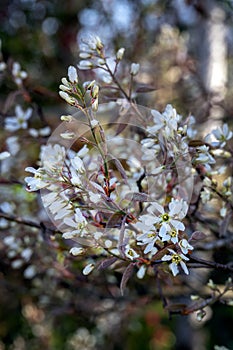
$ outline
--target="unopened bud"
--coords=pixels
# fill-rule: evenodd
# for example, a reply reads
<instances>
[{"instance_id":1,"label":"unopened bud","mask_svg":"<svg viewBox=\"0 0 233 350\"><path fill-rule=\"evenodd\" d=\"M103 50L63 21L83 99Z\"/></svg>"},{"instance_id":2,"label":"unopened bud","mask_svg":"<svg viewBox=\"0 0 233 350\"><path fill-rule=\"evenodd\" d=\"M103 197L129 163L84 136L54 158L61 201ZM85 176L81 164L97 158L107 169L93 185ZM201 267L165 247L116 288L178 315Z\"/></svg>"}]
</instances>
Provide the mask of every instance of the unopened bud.
<instances>
[{"instance_id":1,"label":"unopened bud","mask_svg":"<svg viewBox=\"0 0 233 350\"><path fill-rule=\"evenodd\" d=\"M64 132L66 133L61 133L60 136L64 139L73 139L75 137L75 133L71 132Z\"/></svg>"},{"instance_id":2,"label":"unopened bud","mask_svg":"<svg viewBox=\"0 0 233 350\"><path fill-rule=\"evenodd\" d=\"M63 115L59 118L63 121L70 122L73 120L73 117L70 115Z\"/></svg>"},{"instance_id":3,"label":"unopened bud","mask_svg":"<svg viewBox=\"0 0 233 350\"><path fill-rule=\"evenodd\" d=\"M82 52L79 54L80 58L85 59L91 58L91 54L87 52Z\"/></svg>"},{"instance_id":4,"label":"unopened bud","mask_svg":"<svg viewBox=\"0 0 233 350\"><path fill-rule=\"evenodd\" d=\"M131 65L130 74L134 76L138 74L140 68L140 64L136 63L132 63Z\"/></svg>"},{"instance_id":5,"label":"unopened bud","mask_svg":"<svg viewBox=\"0 0 233 350\"><path fill-rule=\"evenodd\" d=\"M70 86L70 84L66 78L64 76L61 80L62 84L68 87Z\"/></svg>"},{"instance_id":6,"label":"unopened bud","mask_svg":"<svg viewBox=\"0 0 233 350\"><path fill-rule=\"evenodd\" d=\"M68 74L69 80L71 83L78 83L78 76L76 68L73 66L69 66L68 70Z\"/></svg>"},{"instance_id":7,"label":"unopened bud","mask_svg":"<svg viewBox=\"0 0 233 350\"><path fill-rule=\"evenodd\" d=\"M71 105L75 105L76 101L75 98L74 98L70 96L65 92L63 91L59 91L59 93L60 97L64 99L67 103Z\"/></svg>"},{"instance_id":8,"label":"unopened bud","mask_svg":"<svg viewBox=\"0 0 233 350\"><path fill-rule=\"evenodd\" d=\"M92 104L92 109L95 113L98 109L98 98L96 98Z\"/></svg>"},{"instance_id":9,"label":"unopened bud","mask_svg":"<svg viewBox=\"0 0 233 350\"><path fill-rule=\"evenodd\" d=\"M78 69L84 70L93 68L94 66L92 62L87 60L81 60L79 63L78 67L80 68Z\"/></svg>"},{"instance_id":10,"label":"unopened bud","mask_svg":"<svg viewBox=\"0 0 233 350\"><path fill-rule=\"evenodd\" d=\"M98 97L99 91L99 86L98 85L94 85L92 88L91 93L92 97L94 98Z\"/></svg>"},{"instance_id":11,"label":"unopened bud","mask_svg":"<svg viewBox=\"0 0 233 350\"><path fill-rule=\"evenodd\" d=\"M70 92L71 90L71 88L65 85L61 84L59 85L59 89L66 92Z\"/></svg>"},{"instance_id":12,"label":"unopened bud","mask_svg":"<svg viewBox=\"0 0 233 350\"><path fill-rule=\"evenodd\" d=\"M121 48L117 51L116 56L116 57L118 61L122 60L123 56L124 56L125 48Z\"/></svg>"}]
</instances>

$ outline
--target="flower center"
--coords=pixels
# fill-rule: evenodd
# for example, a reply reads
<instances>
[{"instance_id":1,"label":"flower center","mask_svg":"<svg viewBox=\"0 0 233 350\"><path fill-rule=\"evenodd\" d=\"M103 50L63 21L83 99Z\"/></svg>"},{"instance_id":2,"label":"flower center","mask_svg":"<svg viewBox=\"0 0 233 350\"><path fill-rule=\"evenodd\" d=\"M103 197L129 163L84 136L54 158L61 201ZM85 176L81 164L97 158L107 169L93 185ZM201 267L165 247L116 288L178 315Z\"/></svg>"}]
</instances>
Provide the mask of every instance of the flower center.
<instances>
[{"instance_id":1,"label":"flower center","mask_svg":"<svg viewBox=\"0 0 233 350\"><path fill-rule=\"evenodd\" d=\"M168 222L170 218L168 214L166 213L164 213L164 215L163 213L161 217L163 222Z\"/></svg>"},{"instance_id":2,"label":"flower center","mask_svg":"<svg viewBox=\"0 0 233 350\"><path fill-rule=\"evenodd\" d=\"M155 233L150 233L146 235L148 236L146 237L151 238L155 237Z\"/></svg>"},{"instance_id":3,"label":"flower center","mask_svg":"<svg viewBox=\"0 0 233 350\"><path fill-rule=\"evenodd\" d=\"M173 230L169 232L170 236L172 237L176 237L177 233L175 230Z\"/></svg>"},{"instance_id":4,"label":"flower center","mask_svg":"<svg viewBox=\"0 0 233 350\"><path fill-rule=\"evenodd\" d=\"M172 257L172 263L179 264L182 260L182 259L178 254L174 254Z\"/></svg>"},{"instance_id":5,"label":"flower center","mask_svg":"<svg viewBox=\"0 0 233 350\"><path fill-rule=\"evenodd\" d=\"M129 248L128 255L132 257L134 256L134 255L132 250L130 249Z\"/></svg>"}]
</instances>

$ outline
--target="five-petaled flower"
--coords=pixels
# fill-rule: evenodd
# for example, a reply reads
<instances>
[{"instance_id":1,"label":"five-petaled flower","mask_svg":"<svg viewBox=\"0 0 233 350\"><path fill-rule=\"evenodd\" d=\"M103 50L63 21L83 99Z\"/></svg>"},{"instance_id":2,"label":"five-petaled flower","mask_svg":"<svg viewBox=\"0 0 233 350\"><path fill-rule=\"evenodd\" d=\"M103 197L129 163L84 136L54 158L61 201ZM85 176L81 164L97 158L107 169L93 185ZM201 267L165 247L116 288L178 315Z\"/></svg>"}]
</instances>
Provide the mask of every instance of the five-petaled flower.
<instances>
[{"instance_id":1,"label":"five-petaled flower","mask_svg":"<svg viewBox=\"0 0 233 350\"><path fill-rule=\"evenodd\" d=\"M25 129L28 127L28 123L27 122L30 118L32 114L32 108L27 108L25 112L20 105L16 105L15 110L15 116L5 118L5 129L8 131L12 132L16 131L20 129Z\"/></svg>"},{"instance_id":2,"label":"five-petaled flower","mask_svg":"<svg viewBox=\"0 0 233 350\"><path fill-rule=\"evenodd\" d=\"M188 269L184 261L184 260L186 261L190 260L182 253L178 253L172 249L167 248L170 254L165 254L162 258L161 260L164 261L171 261L171 264L170 262L169 267L173 275L176 276L179 272L178 265L180 265L185 273L186 274L188 275L189 273Z\"/></svg>"}]
</instances>

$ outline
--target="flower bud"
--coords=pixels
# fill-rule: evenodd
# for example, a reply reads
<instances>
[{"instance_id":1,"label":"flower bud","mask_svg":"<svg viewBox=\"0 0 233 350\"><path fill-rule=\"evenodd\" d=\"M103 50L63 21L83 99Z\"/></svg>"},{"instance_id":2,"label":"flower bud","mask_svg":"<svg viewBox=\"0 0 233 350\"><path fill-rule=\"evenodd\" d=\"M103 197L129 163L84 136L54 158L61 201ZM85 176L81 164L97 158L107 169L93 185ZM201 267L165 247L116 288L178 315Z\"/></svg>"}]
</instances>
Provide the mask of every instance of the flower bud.
<instances>
[{"instance_id":1,"label":"flower bud","mask_svg":"<svg viewBox=\"0 0 233 350\"><path fill-rule=\"evenodd\" d=\"M69 66L68 71L68 77L70 82L73 83L78 83L78 77L76 68L73 66Z\"/></svg>"},{"instance_id":2,"label":"flower bud","mask_svg":"<svg viewBox=\"0 0 233 350\"><path fill-rule=\"evenodd\" d=\"M123 56L124 56L125 48L121 48L117 51L116 56L116 57L118 61L122 60Z\"/></svg>"},{"instance_id":3,"label":"flower bud","mask_svg":"<svg viewBox=\"0 0 233 350\"><path fill-rule=\"evenodd\" d=\"M140 64L136 63L132 63L131 65L130 74L134 76L138 74L140 68Z\"/></svg>"},{"instance_id":4,"label":"flower bud","mask_svg":"<svg viewBox=\"0 0 233 350\"><path fill-rule=\"evenodd\" d=\"M93 98L99 97L98 96L99 90L99 86L95 84L92 88L91 90L91 94Z\"/></svg>"},{"instance_id":5,"label":"flower bud","mask_svg":"<svg viewBox=\"0 0 233 350\"><path fill-rule=\"evenodd\" d=\"M79 63L78 67L80 68L78 69L84 70L93 68L94 66L92 62L87 60L81 60Z\"/></svg>"},{"instance_id":6,"label":"flower bud","mask_svg":"<svg viewBox=\"0 0 233 350\"><path fill-rule=\"evenodd\" d=\"M98 109L98 98L96 98L92 104L92 109L95 113Z\"/></svg>"},{"instance_id":7,"label":"flower bud","mask_svg":"<svg viewBox=\"0 0 233 350\"><path fill-rule=\"evenodd\" d=\"M70 92L71 90L71 88L62 84L60 84L59 87L59 89L66 92Z\"/></svg>"},{"instance_id":8,"label":"flower bud","mask_svg":"<svg viewBox=\"0 0 233 350\"><path fill-rule=\"evenodd\" d=\"M75 105L76 101L75 98L72 97L68 95L68 93L63 91L59 91L59 93L60 97L64 99L67 103L71 105Z\"/></svg>"},{"instance_id":9,"label":"flower bud","mask_svg":"<svg viewBox=\"0 0 233 350\"><path fill-rule=\"evenodd\" d=\"M80 58L85 59L91 58L92 55L90 53L86 52L82 52L79 54Z\"/></svg>"},{"instance_id":10,"label":"flower bud","mask_svg":"<svg viewBox=\"0 0 233 350\"><path fill-rule=\"evenodd\" d=\"M66 133L61 133L60 136L64 139L73 139L75 137L75 133L71 132L64 132Z\"/></svg>"},{"instance_id":11,"label":"flower bud","mask_svg":"<svg viewBox=\"0 0 233 350\"><path fill-rule=\"evenodd\" d=\"M70 84L66 78L64 76L61 80L62 84L68 87L70 86Z\"/></svg>"},{"instance_id":12,"label":"flower bud","mask_svg":"<svg viewBox=\"0 0 233 350\"><path fill-rule=\"evenodd\" d=\"M63 121L70 122L73 120L73 117L70 115L63 115L59 118Z\"/></svg>"}]
</instances>

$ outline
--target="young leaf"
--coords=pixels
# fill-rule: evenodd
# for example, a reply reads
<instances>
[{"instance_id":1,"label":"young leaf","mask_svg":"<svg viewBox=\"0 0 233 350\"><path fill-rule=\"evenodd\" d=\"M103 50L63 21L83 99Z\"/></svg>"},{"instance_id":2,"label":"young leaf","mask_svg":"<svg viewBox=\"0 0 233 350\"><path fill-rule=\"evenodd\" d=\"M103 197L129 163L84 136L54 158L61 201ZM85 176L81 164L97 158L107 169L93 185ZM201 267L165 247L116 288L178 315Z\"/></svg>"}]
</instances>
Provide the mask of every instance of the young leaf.
<instances>
[{"instance_id":1,"label":"young leaf","mask_svg":"<svg viewBox=\"0 0 233 350\"><path fill-rule=\"evenodd\" d=\"M125 270L122 277L120 287L121 292L122 296L123 296L126 285L128 281L132 274L134 267L134 263L130 263Z\"/></svg>"},{"instance_id":2,"label":"young leaf","mask_svg":"<svg viewBox=\"0 0 233 350\"><path fill-rule=\"evenodd\" d=\"M116 257L112 257L112 258L105 259L101 261L97 268L99 270L108 268L110 266L118 260Z\"/></svg>"}]
</instances>

